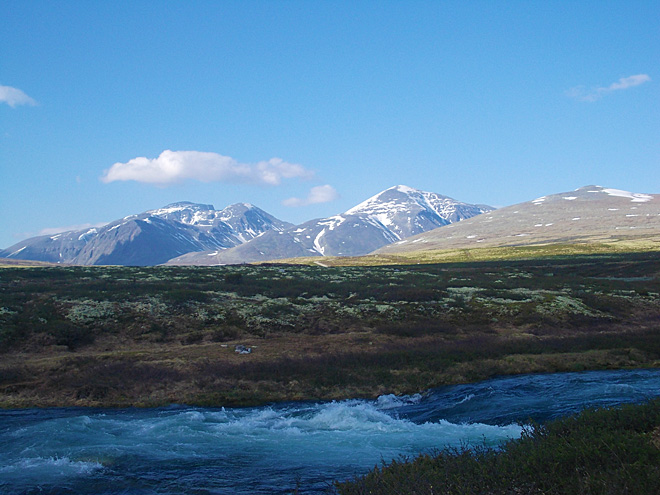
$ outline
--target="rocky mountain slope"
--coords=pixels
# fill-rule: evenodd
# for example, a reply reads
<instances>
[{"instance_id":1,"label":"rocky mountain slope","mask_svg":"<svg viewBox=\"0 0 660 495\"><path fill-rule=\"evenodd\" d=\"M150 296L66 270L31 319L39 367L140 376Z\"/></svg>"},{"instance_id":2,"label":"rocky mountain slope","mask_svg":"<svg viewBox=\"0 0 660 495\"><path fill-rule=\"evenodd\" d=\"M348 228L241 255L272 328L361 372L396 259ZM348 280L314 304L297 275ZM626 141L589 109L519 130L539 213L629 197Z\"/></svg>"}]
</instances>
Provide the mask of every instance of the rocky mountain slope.
<instances>
[{"instance_id":1,"label":"rocky mountain slope","mask_svg":"<svg viewBox=\"0 0 660 495\"><path fill-rule=\"evenodd\" d=\"M534 200L495 210L473 218L401 240L377 250L375 254L393 254L418 251L504 246L517 246L552 243L606 242L623 238L637 238L660 235L660 195L635 193L598 186L585 186L574 191L541 197Z\"/></svg>"},{"instance_id":2,"label":"rocky mountain slope","mask_svg":"<svg viewBox=\"0 0 660 495\"><path fill-rule=\"evenodd\" d=\"M400 185L381 192L341 214L309 221L297 226L281 221L253 205L238 203L218 211L211 205L182 202L120 219L101 227L27 239L5 250L0 250L0 258L84 265L230 264L298 257L357 256L369 253L391 254L450 249L566 243L607 242L624 239L641 239L660 243L660 195L635 193L597 186L588 186L569 192L550 195L496 210L484 205L466 204L441 195Z\"/></svg>"},{"instance_id":3,"label":"rocky mountain slope","mask_svg":"<svg viewBox=\"0 0 660 495\"><path fill-rule=\"evenodd\" d=\"M66 232L50 236L41 236L25 240L0 252L0 257L82 265L151 265L162 264L174 257L193 251L229 248L252 239L269 230L285 230L292 225L279 220L253 205L242 203L232 205L222 210L217 210L211 205L182 202L172 204L162 208L123 218L99 228Z\"/></svg>"},{"instance_id":4,"label":"rocky mountain slope","mask_svg":"<svg viewBox=\"0 0 660 495\"><path fill-rule=\"evenodd\" d=\"M297 257L322 256L356 256L368 253L383 246L417 234L475 216L494 209L488 206L463 203L442 195L399 185L383 191L341 214L330 217L309 221L282 231L269 231L245 243L229 249L190 253L173 259L167 264L192 265L227 264L272 260Z\"/></svg>"}]
</instances>

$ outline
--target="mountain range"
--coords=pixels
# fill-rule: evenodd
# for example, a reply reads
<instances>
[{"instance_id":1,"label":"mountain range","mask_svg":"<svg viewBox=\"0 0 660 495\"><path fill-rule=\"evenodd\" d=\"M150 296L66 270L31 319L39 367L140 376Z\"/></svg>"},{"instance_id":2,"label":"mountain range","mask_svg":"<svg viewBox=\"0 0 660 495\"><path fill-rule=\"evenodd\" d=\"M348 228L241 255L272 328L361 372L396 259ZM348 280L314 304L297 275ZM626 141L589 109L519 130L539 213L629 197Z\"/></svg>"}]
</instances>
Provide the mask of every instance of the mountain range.
<instances>
[{"instance_id":1,"label":"mountain range","mask_svg":"<svg viewBox=\"0 0 660 495\"><path fill-rule=\"evenodd\" d=\"M405 238L460 221L494 209L490 206L467 204L439 194L417 190L403 185L399 185L383 191L341 214L325 218L312 220L285 230L269 231L247 242L229 249L190 253L170 260L168 264L200 265L251 262L299 257L342 256L357 256L367 254L374 250Z\"/></svg>"},{"instance_id":2,"label":"mountain range","mask_svg":"<svg viewBox=\"0 0 660 495\"><path fill-rule=\"evenodd\" d=\"M289 229L293 224L281 221L255 206L244 203L234 204L222 210L216 210L210 205L181 202L114 221L102 227L31 238L18 243L0 253L2 258L32 260L68 264L91 265L157 265L188 252L212 249L226 249L248 241L270 230L279 231Z\"/></svg>"},{"instance_id":3,"label":"mountain range","mask_svg":"<svg viewBox=\"0 0 660 495\"><path fill-rule=\"evenodd\" d=\"M180 264L208 265L240 263L304 256L355 256L365 254L395 241L492 210L490 206L466 204L441 195L397 185L382 192L342 214L310 221L297 226L280 220L253 205L241 202L216 211L212 205L182 202L119 219L102 227L29 238L0 252L0 258L32 260L56 263L86 265L137 265Z\"/></svg>"},{"instance_id":4,"label":"mountain range","mask_svg":"<svg viewBox=\"0 0 660 495\"><path fill-rule=\"evenodd\" d=\"M102 227L31 238L0 252L0 258L86 265L209 265L242 263L300 257L359 256L371 253L390 254L419 251L560 243L574 243L650 237L660 242L660 195L642 194L590 185L570 192L550 195L499 209L483 205L467 204L442 195L399 185L381 192L341 214L294 225L280 220L253 205L240 202L217 211L210 205L181 202L114 221Z\"/></svg>"}]
</instances>

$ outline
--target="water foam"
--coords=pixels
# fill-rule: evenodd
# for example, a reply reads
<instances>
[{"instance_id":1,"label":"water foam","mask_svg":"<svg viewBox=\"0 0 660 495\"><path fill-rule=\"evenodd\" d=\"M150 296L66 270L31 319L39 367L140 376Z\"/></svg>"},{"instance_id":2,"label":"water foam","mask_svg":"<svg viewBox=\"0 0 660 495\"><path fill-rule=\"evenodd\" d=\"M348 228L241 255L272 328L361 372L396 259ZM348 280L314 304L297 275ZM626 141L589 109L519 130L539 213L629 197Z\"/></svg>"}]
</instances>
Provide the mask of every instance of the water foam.
<instances>
[{"instance_id":1,"label":"water foam","mask_svg":"<svg viewBox=\"0 0 660 495\"><path fill-rule=\"evenodd\" d=\"M66 486L69 493L85 494L156 493L180 495L197 491L205 493L292 493L296 477L302 480L305 493L322 493L330 480L352 477L388 460L452 446L485 444L495 446L522 433L517 421L571 412L585 406L642 400L659 390L660 374L657 370L627 371L498 378L484 383L447 387L412 396L385 395L375 400L355 400L321 403L288 403L259 408L236 409L179 407L149 410L65 410L0 411L0 492L25 493L41 490L46 493L61 493Z\"/></svg>"},{"instance_id":2,"label":"water foam","mask_svg":"<svg viewBox=\"0 0 660 495\"><path fill-rule=\"evenodd\" d=\"M36 457L20 459L14 462L0 467L0 473L5 480L16 479L23 479L27 477L44 478L64 478L74 476L83 476L88 475L97 470L103 469L103 465L99 462L93 461L80 461L72 460L67 457L54 457L48 458Z\"/></svg>"}]
</instances>

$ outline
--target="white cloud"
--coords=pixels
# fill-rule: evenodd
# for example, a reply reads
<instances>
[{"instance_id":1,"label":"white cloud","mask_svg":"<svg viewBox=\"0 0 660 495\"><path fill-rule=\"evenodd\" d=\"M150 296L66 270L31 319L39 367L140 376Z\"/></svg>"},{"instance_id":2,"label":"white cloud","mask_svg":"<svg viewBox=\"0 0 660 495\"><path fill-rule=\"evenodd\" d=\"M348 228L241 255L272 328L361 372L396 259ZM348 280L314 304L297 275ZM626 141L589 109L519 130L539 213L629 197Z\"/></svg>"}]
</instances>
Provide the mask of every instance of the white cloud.
<instances>
[{"instance_id":1,"label":"white cloud","mask_svg":"<svg viewBox=\"0 0 660 495\"><path fill-rule=\"evenodd\" d=\"M13 87L0 85L0 102L6 103L13 108L20 105L30 105L34 106L38 103L32 98L19 89Z\"/></svg>"},{"instance_id":2,"label":"white cloud","mask_svg":"<svg viewBox=\"0 0 660 495\"><path fill-rule=\"evenodd\" d=\"M45 228L39 231L37 235L55 235L61 233L72 231L78 231L88 229L98 228L102 227L109 222L103 222L94 224L89 223L79 224L61 227L57 227Z\"/></svg>"},{"instance_id":3,"label":"white cloud","mask_svg":"<svg viewBox=\"0 0 660 495\"><path fill-rule=\"evenodd\" d=\"M324 203L332 201L338 198L339 196L336 190L331 185L315 186L311 189L307 197L303 199L299 198L290 198L283 201L282 204L291 207L299 207L314 204Z\"/></svg>"},{"instance_id":4,"label":"white cloud","mask_svg":"<svg viewBox=\"0 0 660 495\"><path fill-rule=\"evenodd\" d=\"M51 236L65 232L85 230L86 229L101 228L109 222L102 222L100 223L87 223L58 227L51 227L42 229L38 231L20 232L13 233L12 237L18 240L22 240L34 237L47 235Z\"/></svg>"},{"instance_id":5,"label":"white cloud","mask_svg":"<svg viewBox=\"0 0 660 495\"><path fill-rule=\"evenodd\" d=\"M177 151L165 150L155 159L143 157L134 158L125 163L116 163L106 170L101 178L102 182L109 183L115 181L134 181L164 186L188 180L195 180L203 182L235 182L269 185L279 185L283 179L298 178L311 178L314 174L300 165L286 162L278 158L273 158L253 164L241 163L230 157L211 152L189 151Z\"/></svg>"},{"instance_id":6,"label":"white cloud","mask_svg":"<svg viewBox=\"0 0 660 495\"><path fill-rule=\"evenodd\" d=\"M640 74L622 78L606 87L597 87L588 89L583 86L580 86L572 88L566 92L567 96L583 101L593 102L598 100L604 96L615 91L623 90L640 85L647 82L651 81L651 77L646 74Z\"/></svg>"}]
</instances>

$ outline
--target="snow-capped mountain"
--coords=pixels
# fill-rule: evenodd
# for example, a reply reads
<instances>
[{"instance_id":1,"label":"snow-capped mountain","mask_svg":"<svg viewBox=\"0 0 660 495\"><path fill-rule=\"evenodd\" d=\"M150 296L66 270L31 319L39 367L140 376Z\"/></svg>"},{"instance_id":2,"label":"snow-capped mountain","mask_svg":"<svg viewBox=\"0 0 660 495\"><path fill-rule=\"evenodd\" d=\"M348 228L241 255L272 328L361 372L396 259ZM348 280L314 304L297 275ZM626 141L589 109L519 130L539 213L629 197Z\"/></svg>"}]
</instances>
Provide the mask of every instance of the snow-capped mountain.
<instances>
[{"instance_id":1,"label":"snow-capped mountain","mask_svg":"<svg viewBox=\"0 0 660 495\"><path fill-rule=\"evenodd\" d=\"M181 202L114 221L102 227L28 239L0 252L0 257L86 265L151 265L162 264L172 258L193 251L202 251L212 249L227 249L252 239L269 230L284 230L291 227L290 223L283 222L253 205L242 203L232 205L222 210L215 210L213 206L186 202Z\"/></svg>"},{"instance_id":2,"label":"snow-capped mountain","mask_svg":"<svg viewBox=\"0 0 660 495\"><path fill-rule=\"evenodd\" d=\"M0 258L92 265L113 264L127 265L186 264L204 265L237 263L309 256L354 256L375 252L392 255L400 252L494 246L509 246L554 243L611 242L634 239L657 244L660 240L660 195L635 193L597 186L588 186L569 192L544 196L534 200L495 210L487 206L462 203L447 197L397 185L378 194L339 215L309 221L297 226L281 221L252 205L239 203L217 211L213 206L183 202L129 216L100 227L28 239L0 252Z\"/></svg>"},{"instance_id":3,"label":"snow-capped mountain","mask_svg":"<svg viewBox=\"0 0 660 495\"><path fill-rule=\"evenodd\" d=\"M227 264L309 256L356 256L366 254L390 243L492 210L490 206L466 204L448 197L399 185L383 191L341 214L330 217L309 221L283 231L270 231L250 241L230 249L191 253L171 260L168 264Z\"/></svg>"},{"instance_id":4,"label":"snow-capped mountain","mask_svg":"<svg viewBox=\"0 0 660 495\"><path fill-rule=\"evenodd\" d=\"M357 216L366 217L384 227L398 240L445 225L463 220L485 212L494 210L491 206L467 204L439 194L419 190L402 185L398 185L381 192L345 212L343 216Z\"/></svg>"},{"instance_id":5,"label":"snow-capped mountain","mask_svg":"<svg viewBox=\"0 0 660 495\"><path fill-rule=\"evenodd\" d=\"M600 242L615 243L625 239L640 239L660 236L660 195L637 193L591 185L573 191L549 195L493 211L468 220L401 240L377 250L378 254L394 254L413 251L474 248L492 246L517 246L538 244Z\"/></svg>"}]
</instances>

